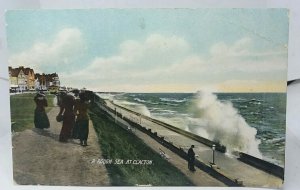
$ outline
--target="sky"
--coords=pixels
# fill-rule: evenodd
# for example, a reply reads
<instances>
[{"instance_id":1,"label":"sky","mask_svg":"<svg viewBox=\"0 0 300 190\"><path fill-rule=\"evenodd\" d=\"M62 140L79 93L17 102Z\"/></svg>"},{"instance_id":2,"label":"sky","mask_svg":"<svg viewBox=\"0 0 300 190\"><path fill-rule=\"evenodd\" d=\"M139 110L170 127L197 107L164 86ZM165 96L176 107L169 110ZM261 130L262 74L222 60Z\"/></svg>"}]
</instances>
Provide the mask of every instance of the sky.
<instances>
[{"instance_id":1,"label":"sky","mask_svg":"<svg viewBox=\"0 0 300 190\"><path fill-rule=\"evenodd\" d=\"M288 40L288 11L284 9L88 9L86 10L26 10L10 11L6 12L6 21L7 41L9 52L9 65L13 67L25 66L33 68L35 72L46 73L57 72L60 78L62 85L77 88L85 88L96 91L119 92L195 92L201 90L208 90L216 92L286 92Z\"/></svg>"}]
</instances>

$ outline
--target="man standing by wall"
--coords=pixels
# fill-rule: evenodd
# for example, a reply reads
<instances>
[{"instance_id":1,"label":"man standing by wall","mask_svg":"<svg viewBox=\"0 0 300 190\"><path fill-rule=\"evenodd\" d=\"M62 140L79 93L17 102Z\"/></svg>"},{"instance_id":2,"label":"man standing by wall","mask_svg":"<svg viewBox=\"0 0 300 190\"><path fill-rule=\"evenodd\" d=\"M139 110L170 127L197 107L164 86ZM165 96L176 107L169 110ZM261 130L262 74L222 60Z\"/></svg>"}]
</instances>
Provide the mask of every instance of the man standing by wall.
<instances>
[{"instance_id":1,"label":"man standing by wall","mask_svg":"<svg viewBox=\"0 0 300 190\"><path fill-rule=\"evenodd\" d=\"M194 172L195 171L196 171L194 167L195 155L194 150L193 152L194 145L191 145L191 146L188 151L188 166L189 170Z\"/></svg>"}]
</instances>

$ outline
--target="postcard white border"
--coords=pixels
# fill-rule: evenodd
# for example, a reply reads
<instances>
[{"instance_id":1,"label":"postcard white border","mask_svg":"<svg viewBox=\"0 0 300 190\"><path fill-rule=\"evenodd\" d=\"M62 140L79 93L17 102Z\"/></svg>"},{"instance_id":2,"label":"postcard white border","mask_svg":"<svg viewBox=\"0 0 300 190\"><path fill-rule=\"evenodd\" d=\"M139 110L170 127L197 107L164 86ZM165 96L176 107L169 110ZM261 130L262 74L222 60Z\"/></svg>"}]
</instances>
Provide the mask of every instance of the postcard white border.
<instances>
[{"instance_id":1,"label":"postcard white border","mask_svg":"<svg viewBox=\"0 0 300 190\"><path fill-rule=\"evenodd\" d=\"M300 46L300 1L294 0L216 0L143 0L116 0L112 1L108 0L9 0L11 1L0 0L0 9L1 13L0 18L0 95L0 102L0 149L1 153L0 160L0 189L24 189L28 190L35 189L43 189L47 190L54 189L85 189L88 187L56 187L34 186L13 186L12 169L11 141L10 128L9 97L8 90L7 53L5 37L4 11L8 9L35 9L39 8L46 9L68 9L99 8L290 8L290 14L289 59L289 70L288 75L289 79L293 79L300 78L300 56L299 52ZM297 97L300 95L300 82L288 88L287 130L286 163L285 185L284 189L291 190L299 189L300 185L300 173L297 169L300 165L299 161L300 153L300 130L297 126L299 122L299 108L300 102ZM227 190L236 189L251 190L254 188L209 188L195 187L194 189L204 189L208 190L215 189ZM167 187L163 189L192 189L190 188L172 187ZM88 189L105 189L107 188L96 187ZM111 187L108 189L116 189L119 187ZM129 188L122 189L142 189L140 188ZM298 117L292 117L297 113ZM159 187L150 189L162 189Z\"/></svg>"}]
</instances>

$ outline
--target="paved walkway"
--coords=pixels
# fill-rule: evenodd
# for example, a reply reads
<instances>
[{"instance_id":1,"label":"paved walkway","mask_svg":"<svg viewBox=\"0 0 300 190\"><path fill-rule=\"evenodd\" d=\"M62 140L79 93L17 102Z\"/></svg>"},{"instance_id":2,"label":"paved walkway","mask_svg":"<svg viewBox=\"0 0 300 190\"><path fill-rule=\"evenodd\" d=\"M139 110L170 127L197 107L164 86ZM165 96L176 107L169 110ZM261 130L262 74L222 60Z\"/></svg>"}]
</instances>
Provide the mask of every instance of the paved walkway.
<instances>
[{"instance_id":1,"label":"paved walkway","mask_svg":"<svg viewBox=\"0 0 300 190\"><path fill-rule=\"evenodd\" d=\"M173 152L163 146L146 134L136 129L132 128L131 129L133 130L129 130L142 140L152 149L159 154L164 155L168 161L178 169L184 174L192 181L194 185L199 186L213 186L217 187L226 186L226 185L211 176L205 172L201 170L197 169L196 172L192 172L188 170L187 163L188 162ZM119 118L116 118L116 121L121 124L126 128L131 127L128 123L123 120ZM105 108L100 105L102 109L106 110ZM112 117L114 117L113 113L110 113Z\"/></svg>"},{"instance_id":2,"label":"paved walkway","mask_svg":"<svg viewBox=\"0 0 300 190\"><path fill-rule=\"evenodd\" d=\"M92 164L93 159L101 158L101 150L100 150L97 137L91 122L89 126L89 134L88 145L90 146L84 147L80 146L78 140L72 140L68 143L59 143L58 138L62 124L58 122L54 119L59 111L59 107L54 107L48 114L49 119L51 124L50 129L42 130L38 129L26 130L24 132L20 132L13 136L12 142L13 144L13 172L15 183L22 185L50 185L73 186L105 186L110 185L110 183L105 166L98 164Z\"/></svg>"},{"instance_id":3,"label":"paved walkway","mask_svg":"<svg viewBox=\"0 0 300 190\"><path fill-rule=\"evenodd\" d=\"M232 156L227 155L216 151L215 154L215 162L221 172L225 174L229 177L233 179L237 179L243 181L243 186L256 187L261 187L278 188L282 187L283 181L281 178L275 176L263 171L253 167L238 160ZM164 127L150 121L139 117L123 109L117 108L117 111L122 113L123 117L126 117L135 122L140 123L144 127L152 130L152 132L157 132L157 136L162 136L168 141L173 143L176 147L181 147L187 151L192 144L195 145L195 152L198 160L208 165L212 160L212 152L211 148L197 141L193 140L175 132L171 131ZM115 111L115 107L110 101L106 101L107 106L108 106Z\"/></svg>"}]
</instances>

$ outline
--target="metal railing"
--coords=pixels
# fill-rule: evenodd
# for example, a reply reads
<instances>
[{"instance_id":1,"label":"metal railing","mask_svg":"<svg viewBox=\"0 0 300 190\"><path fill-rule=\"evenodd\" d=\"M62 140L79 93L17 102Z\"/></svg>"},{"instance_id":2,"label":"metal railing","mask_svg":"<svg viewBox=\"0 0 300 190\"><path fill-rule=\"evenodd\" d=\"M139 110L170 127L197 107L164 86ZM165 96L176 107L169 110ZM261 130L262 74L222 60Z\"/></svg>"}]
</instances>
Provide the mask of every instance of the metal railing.
<instances>
[{"instance_id":1,"label":"metal railing","mask_svg":"<svg viewBox=\"0 0 300 190\"><path fill-rule=\"evenodd\" d=\"M144 115L124 107L116 104L112 101L110 100L105 101L112 105L105 105L107 109L110 109L110 111L114 112L116 116L123 118L123 113L126 112L130 115L127 119L131 120L131 121L141 125L143 120L146 120L153 123L163 127L180 134L210 147L216 146L216 150L220 152L225 153L226 151L226 147L217 142L212 141L208 139L202 137L176 127L169 124L153 118Z\"/></svg>"}]
</instances>

